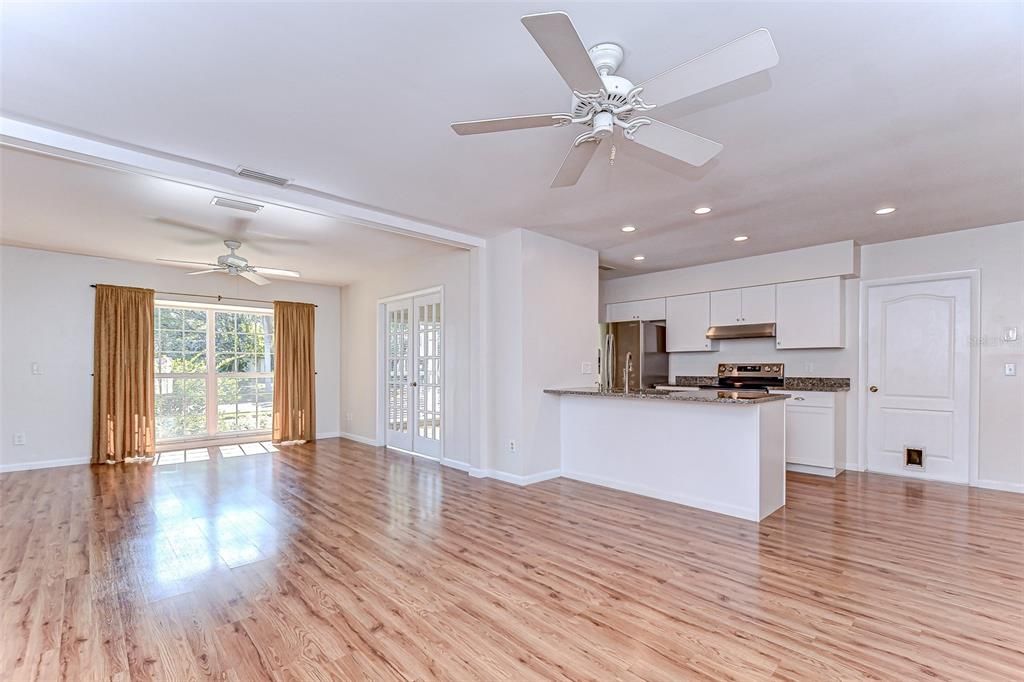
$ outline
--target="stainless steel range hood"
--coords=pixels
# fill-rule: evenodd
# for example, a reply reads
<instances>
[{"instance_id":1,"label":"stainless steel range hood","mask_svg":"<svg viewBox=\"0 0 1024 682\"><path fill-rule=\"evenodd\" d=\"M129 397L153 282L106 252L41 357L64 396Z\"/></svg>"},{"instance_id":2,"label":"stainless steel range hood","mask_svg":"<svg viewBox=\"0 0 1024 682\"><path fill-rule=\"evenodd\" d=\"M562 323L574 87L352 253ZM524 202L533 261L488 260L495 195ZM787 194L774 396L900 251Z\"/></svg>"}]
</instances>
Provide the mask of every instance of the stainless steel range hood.
<instances>
[{"instance_id":1,"label":"stainless steel range hood","mask_svg":"<svg viewBox=\"0 0 1024 682\"><path fill-rule=\"evenodd\" d=\"M708 328L706 334L706 338L714 340L727 339L768 338L776 336L776 323L760 323L758 324L745 324L714 326Z\"/></svg>"}]
</instances>

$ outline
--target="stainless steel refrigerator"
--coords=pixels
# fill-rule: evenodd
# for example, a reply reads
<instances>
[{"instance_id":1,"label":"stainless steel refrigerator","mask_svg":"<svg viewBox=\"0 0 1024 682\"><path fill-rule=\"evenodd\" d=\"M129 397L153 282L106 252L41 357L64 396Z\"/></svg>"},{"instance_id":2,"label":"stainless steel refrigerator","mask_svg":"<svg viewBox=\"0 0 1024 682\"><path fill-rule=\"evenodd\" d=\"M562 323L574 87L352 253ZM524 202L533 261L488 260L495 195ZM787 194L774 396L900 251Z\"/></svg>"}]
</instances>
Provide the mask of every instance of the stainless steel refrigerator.
<instances>
[{"instance_id":1,"label":"stainless steel refrigerator","mask_svg":"<svg viewBox=\"0 0 1024 682\"><path fill-rule=\"evenodd\" d=\"M628 373L629 391L652 387L657 384L667 383L669 370L668 354L665 349L665 322L628 321L604 324L601 358L601 376L603 388L622 391L626 383L627 356L631 361L631 369Z\"/></svg>"}]
</instances>

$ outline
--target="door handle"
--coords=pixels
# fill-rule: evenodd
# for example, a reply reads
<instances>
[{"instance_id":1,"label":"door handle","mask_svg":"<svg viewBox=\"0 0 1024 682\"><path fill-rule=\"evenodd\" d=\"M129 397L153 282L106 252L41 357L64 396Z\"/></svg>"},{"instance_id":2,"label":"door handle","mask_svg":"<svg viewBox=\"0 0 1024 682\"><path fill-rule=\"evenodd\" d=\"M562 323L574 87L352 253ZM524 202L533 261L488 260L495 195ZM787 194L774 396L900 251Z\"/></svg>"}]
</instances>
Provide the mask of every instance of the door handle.
<instances>
[{"instance_id":1,"label":"door handle","mask_svg":"<svg viewBox=\"0 0 1024 682\"><path fill-rule=\"evenodd\" d=\"M412 387L416 387L418 385L417 382L414 381L410 383L411 388Z\"/></svg>"},{"instance_id":2,"label":"door handle","mask_svg":"<svg viewBox=\"0 0 1024 682\"><path fill-rule=\"evenodd\" d=\"M873 385L869 387L869 391L873 393L874 393L878 392L879 388L875 385Z\"/></svg>"}]
</instances>

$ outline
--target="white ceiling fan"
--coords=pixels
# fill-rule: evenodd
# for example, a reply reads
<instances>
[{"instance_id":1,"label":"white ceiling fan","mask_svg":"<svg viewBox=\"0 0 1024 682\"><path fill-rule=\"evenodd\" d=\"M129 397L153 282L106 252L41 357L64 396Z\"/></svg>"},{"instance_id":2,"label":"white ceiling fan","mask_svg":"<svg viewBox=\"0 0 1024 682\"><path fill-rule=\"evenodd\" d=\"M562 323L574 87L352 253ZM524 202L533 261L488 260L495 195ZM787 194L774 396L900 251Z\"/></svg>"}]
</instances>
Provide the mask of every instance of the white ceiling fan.
<instances>
[{"instance_id":1,"label":"white ceiling fan","mask_svg":"<svg viewBox=\"0 0 1024 682\"><path fill-rule=\"evenodd\" d=\"M262 274L292 277L300 277L300 272L292 270L251 266L245 258L236 254L236 250L242 247L241 242L233 240L225 240L224 245L229 249L229 253L218 257L216 263L199 262L158 258L158 261L183 264L207 266L207 269L186 273L190 275L199 275L220 272L241 276L259 286L269 284L270 280L266 279Z\"/></svg>"},{"instance_id":2,"label":"white ceiling fan","mask_svg":"<svg viewBox=\"0 0 1024 682\"><path fill-rule=\"evenodd\" d=\"M761 28L637 85L614 73L623 61L623 49L615 43L600 43L587 50L567 14L562 11L525 15L522 22L573 92L569 112L506 117L453 123L452 128L459 136L530 128L579 124L590 128L576 138L551 184L553 188L575 185L601 142L619 128L624 139L695 166L704 165L723 149L721 144L663 122L646 114L671 103L775 66L779 58L769 32Z\"/></svg>"}]
</instances>

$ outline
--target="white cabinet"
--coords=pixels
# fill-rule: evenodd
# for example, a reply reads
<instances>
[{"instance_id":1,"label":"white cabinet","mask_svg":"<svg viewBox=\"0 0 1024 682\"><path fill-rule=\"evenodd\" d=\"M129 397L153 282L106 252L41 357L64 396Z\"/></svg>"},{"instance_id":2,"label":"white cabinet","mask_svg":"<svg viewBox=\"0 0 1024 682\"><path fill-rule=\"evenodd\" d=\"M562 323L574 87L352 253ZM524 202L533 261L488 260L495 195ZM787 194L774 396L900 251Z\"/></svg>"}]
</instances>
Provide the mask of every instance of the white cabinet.
<instances>
[{"instance_id":1,"label":"white cabinet","mask_svg":"<svg viewBox=\"0 0 1024 682\"><path fill-rule=\"evenodd\" d=\"M845 317L843 280L839 277L831 277L778 284L776 294L776 310L777 332L776 345L778 349L837 348L845 347L844 322Z\"/></svg>"},{"instance_id":2,"label":"white cabinet","mask_svg":"<svg viewBox=\"0 0 1024 682\"><path fill-rule=\"evenodd\" d=\"M711 326L720 326L741 324L741 316L742 298L740 289L716 291L710 292L710 318Z\"/></svg>"},{"instance_id":3,"label":"white cabinet","mask_svg":"<svg viewBox=\"0 0 1024 682\"><path fill-rule=\"evenodd\" d=\"M776 293L776 285L759 286L711 292L711 309L710 318L712 326L718 326L742 324L770 323L775 321Z\"/></svg>"},{"instance_id":4,"label":"white cabinet","mask_svg":"<svg viewBox=\"0 0 1024 682\"><path fill-rule=\"evenodd\" d=\"M645 321L666 319L666 298L661 298L606 304L606 322L612 322L639 320Z\"/></svg>"},{"instance_id":5,"label":"white cabinet","mask_svg":"<svg viewBox=\"0 0 1024 682\"><path fill-rule=\"evenodd\" d=\"M671 352L713 351L718 349L718 342L707 339L705 335L710 324L710 293L700 293L666 298L666 351Z\"/></svg>"},{"instance_id":6,"label":"white cabinet","mask_svg":"<svg viewBox=\"0 0 1024 682\"><path fill-rule=\"evenodd\" d=\"M741 289L741 322L748 324L776 322L776 285L764 285L766 286L748 287Z\"/></svg>"},{"instance_id":7,"label":"white cabinet","mask_svg":"<svg viewBox=\"0 0 1024 682\"><path fill-rule=\"evenodd\" d=\"M791 396L786 402L786 456L787 468L791 470L835 477L845 469L845 404L846 394L842 392L809 392L784 390Z\"/></svg>"}]
</instances>

